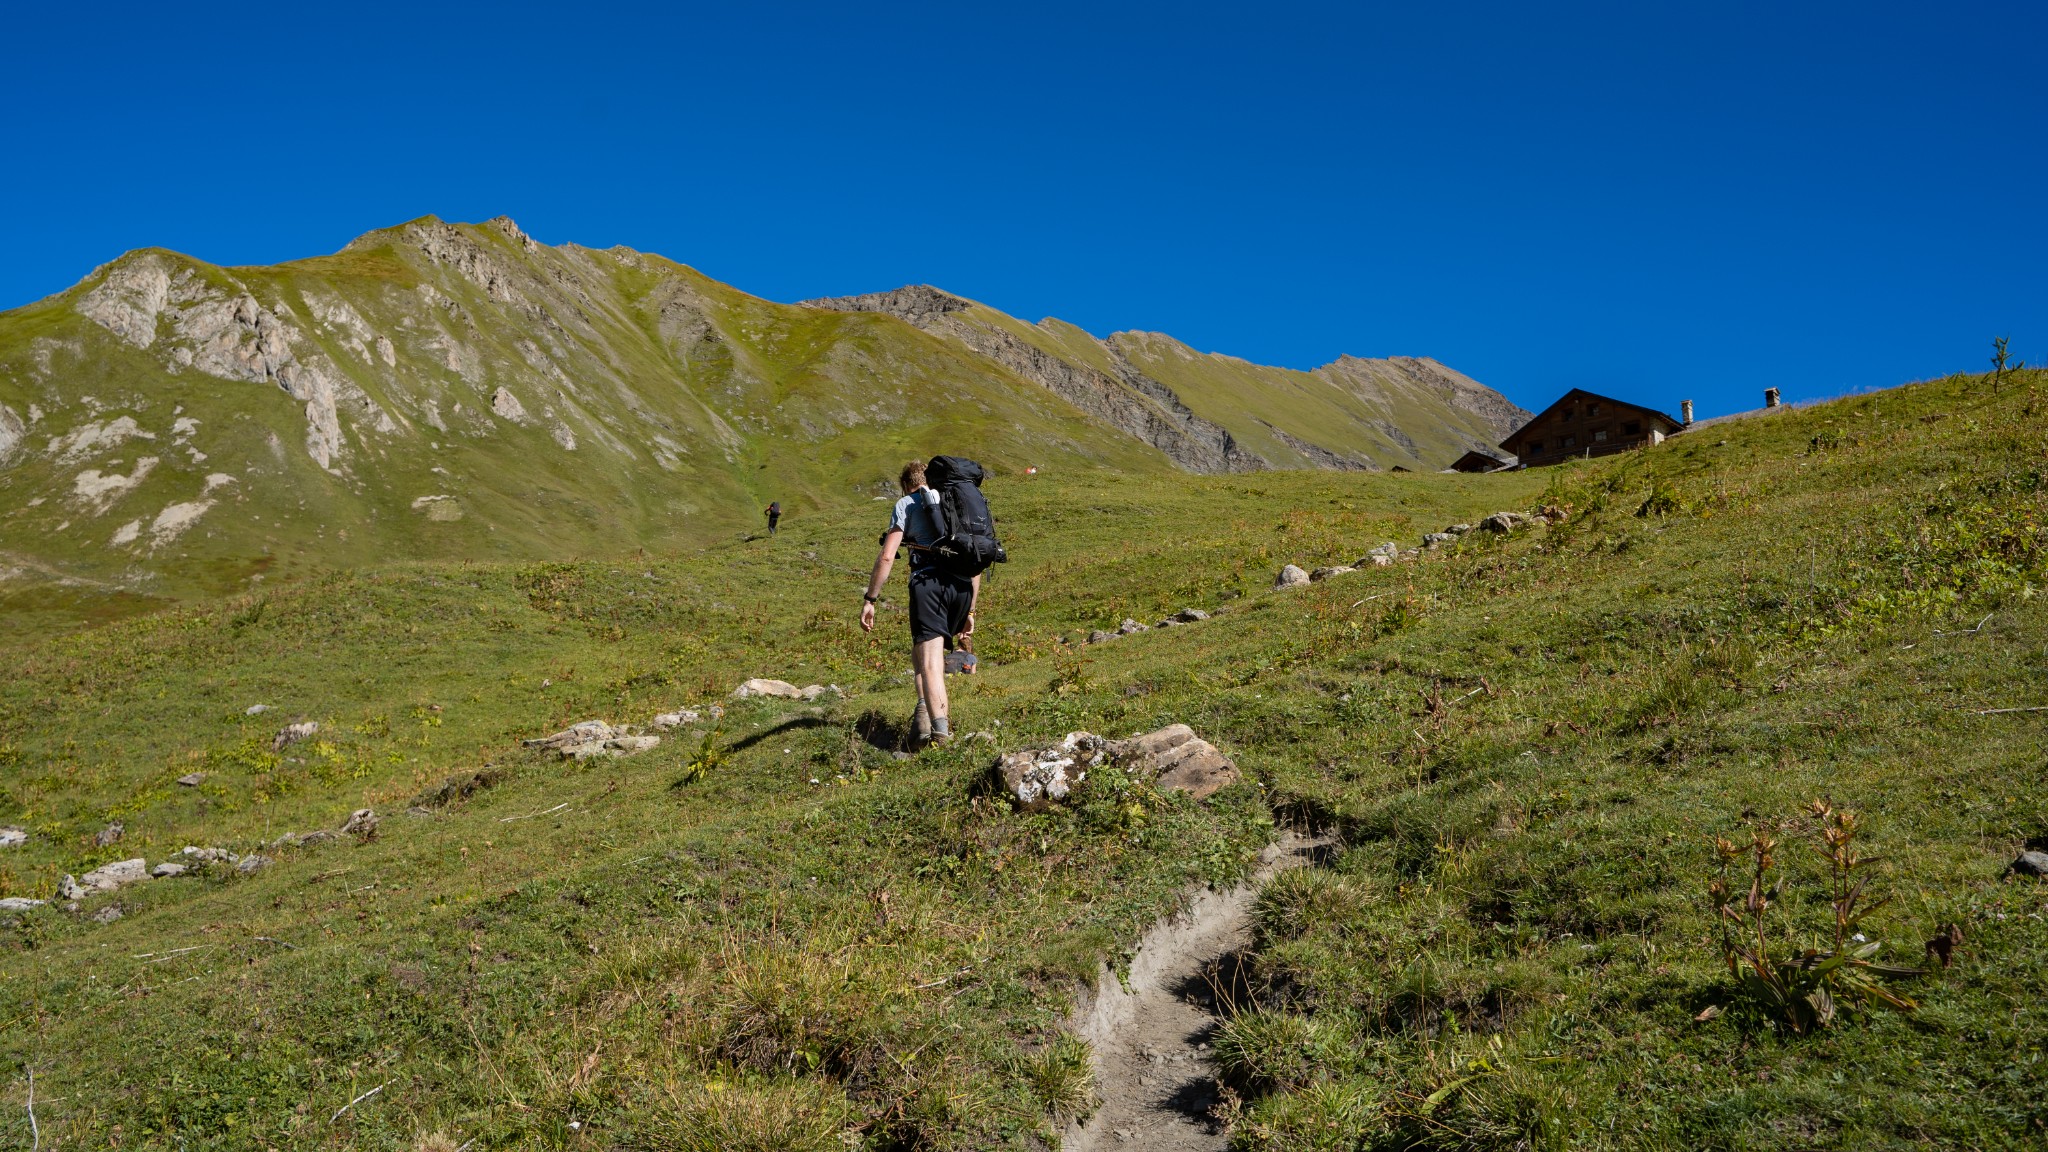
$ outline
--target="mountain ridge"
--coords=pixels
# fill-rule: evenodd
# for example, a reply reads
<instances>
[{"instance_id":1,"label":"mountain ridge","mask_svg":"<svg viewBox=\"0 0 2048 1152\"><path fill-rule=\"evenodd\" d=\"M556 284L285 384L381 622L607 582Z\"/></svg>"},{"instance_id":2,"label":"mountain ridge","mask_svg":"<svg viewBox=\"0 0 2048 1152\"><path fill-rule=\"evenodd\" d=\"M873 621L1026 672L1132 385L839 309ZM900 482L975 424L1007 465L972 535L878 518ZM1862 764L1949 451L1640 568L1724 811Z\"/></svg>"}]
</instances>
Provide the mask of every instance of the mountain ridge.
<instances>
[{"instance_id":1,"label":"mountain ridge","mask_svg":"<svg viewBox=\"0 0 2048 1152\"><path fill-rule=\"evenodd\" d=\"M1034 467L1225 472L1311 467L1440 467L1471 444L1496 438L1482 411L1498 394L1429 360L1340 360L1308 374L1199 353L1163 334L1117 333L1101 339L1051 317L1034 325L931 286L785 305L753 296L658 254L538 243L507 216L467 225L426 216L358 236L337 252L274 264L226 267L162 248L140 248L102 265L69 289L0 315L0 557L0 603L93 600L112 587L146 599L238 587L267 575L376 558L553 557L693 545L744 529L770 498L797 514L882 493L899 460L944 445L973 452L1001 475Z\"/></svg>"}]
</instances>

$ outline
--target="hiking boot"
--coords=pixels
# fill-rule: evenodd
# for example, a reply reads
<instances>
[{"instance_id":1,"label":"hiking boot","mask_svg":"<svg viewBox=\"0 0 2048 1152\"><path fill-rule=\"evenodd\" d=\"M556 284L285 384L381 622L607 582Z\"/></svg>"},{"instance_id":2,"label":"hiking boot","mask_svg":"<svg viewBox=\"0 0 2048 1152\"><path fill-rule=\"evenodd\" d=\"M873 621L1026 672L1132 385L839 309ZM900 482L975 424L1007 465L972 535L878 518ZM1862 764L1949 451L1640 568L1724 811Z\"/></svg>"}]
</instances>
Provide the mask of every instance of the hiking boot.
<instances>
[{"instance_id":1,"label":"hiking boot","mask_svg":"<svg viewBox=\"0 0 2048 1152\"><path fill-rule=\"evenodd\" d=\"M924 702L920 699L915 708L912 719L912 746L921 747L930 741L932 734L932 726L928 710Z\"/></svg>"},{"instance_id":2,"label":"hiking boot","mask_svg":"<svg viewBox=\"0 0 2048 1152\"><path fill-rule=\"evenodd\" d=\"M950 732L933 732L924 742L922 746L925 749L933 749L945 747L951 743L953 738Z\"/></svg>"}]
</instances>

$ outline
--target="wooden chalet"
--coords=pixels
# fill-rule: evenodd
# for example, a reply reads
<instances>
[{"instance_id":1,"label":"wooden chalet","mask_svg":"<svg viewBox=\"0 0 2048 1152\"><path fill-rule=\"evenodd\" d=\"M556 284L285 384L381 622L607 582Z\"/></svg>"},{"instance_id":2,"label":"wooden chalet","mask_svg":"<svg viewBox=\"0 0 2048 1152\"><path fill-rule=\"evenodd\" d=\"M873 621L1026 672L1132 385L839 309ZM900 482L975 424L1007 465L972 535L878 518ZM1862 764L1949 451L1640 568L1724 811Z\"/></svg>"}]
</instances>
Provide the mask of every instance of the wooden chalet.
<instances>
[{"instance_id":1,"label":"wooden chalet","mask_svg":"<svg viewBox=\"0 0 2048 1152\"><path fill-rule=\"evenodd\" d=\"M1475 449L1466 452L1449 466L1449 470L1465 473L1487 473L1511 468L1515 465L1513 459L1503 459L1492 453Z\"/></svg>"},{"instance_id":2,"label":"wooden chalet","mask_svg":"<svg viewBox=\"0 0 2048 1152\"><path fill-rule=\"evenodd\" d=\"M1522 467L1540 467L1568 459L1611 454L1656 443L1682 430L1684 425L1663 412L1574 388L1501 442L1500 448L1517 456Z\"/></svg>"}]
</instances>

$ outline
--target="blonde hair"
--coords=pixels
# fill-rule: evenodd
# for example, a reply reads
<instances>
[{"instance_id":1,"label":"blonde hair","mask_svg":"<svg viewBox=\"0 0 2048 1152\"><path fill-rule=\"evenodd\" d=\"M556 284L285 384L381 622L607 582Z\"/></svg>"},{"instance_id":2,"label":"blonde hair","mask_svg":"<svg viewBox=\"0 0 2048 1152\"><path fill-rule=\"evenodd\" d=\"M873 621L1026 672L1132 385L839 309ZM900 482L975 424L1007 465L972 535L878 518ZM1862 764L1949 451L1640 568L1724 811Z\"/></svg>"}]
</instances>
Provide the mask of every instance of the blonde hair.
<instances>
[{"instance_id":1,"label":"blonde hair","mask_svg":"<svg viewBox=\"0 0 2048 1152\"><path fill-rule=\"evenodd\" d=\"M899 482L903 490L907 493L924 486L926 482L925 463L913 460L904 465L899 476Z\"/></svg>"}]
</instances>

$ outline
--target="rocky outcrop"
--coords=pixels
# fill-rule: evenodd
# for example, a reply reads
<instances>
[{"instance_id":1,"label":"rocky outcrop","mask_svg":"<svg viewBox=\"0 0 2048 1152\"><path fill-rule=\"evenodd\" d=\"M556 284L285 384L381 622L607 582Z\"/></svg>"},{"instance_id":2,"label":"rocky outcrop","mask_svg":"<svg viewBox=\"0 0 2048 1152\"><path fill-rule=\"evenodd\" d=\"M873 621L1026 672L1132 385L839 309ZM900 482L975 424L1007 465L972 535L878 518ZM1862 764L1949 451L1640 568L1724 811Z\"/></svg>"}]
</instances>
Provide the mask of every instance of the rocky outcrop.
<instances>
[{"instance_id":1,"label":"rocky outcrop","mask_svg":"<svg viewBox=\"0 0 2048 1152\"><path fill-rule=\"evenodd\" d=\"M1126 740L1112 740L1087 732L1070 733L1054 746L1008 753L997 758L990 769L997 787L1019 808L1035 811L1066 800L1088 780L1091 771L1119 772L1131 780L1146 783L1160 791L1183 791L1199 801L1241 778L1234 763L1185 724L1175 724Z\"/></svg>"},{"instance_id":2,"label":"rocky outcrop","mask_svg":"<svg viewBox=\"0 0 2048 1152\"><path fill-rule=\"evenodd\" d=\"M923 329L949 337L1025 379L1042 386L1089 415L1161 450L1178 466L1198 474L1264 470L1270 463L1241 447L1227 430L1194 414L1170 388L1133 367L1111 343L1101 343L1116 376L1064 358L1000 328L956 317L974 303L927 286L911 286L890 292L803 301L804 306L837 311L888 313Z\"/></svg>"},{"instance_id":3,"label":"rocky outcrop","mask_svg":"<svg viewBox=\"0 0 2048 1152\"><path fill-rule=\"evenodd\" d=\"M1527 422L1533 414L1510 401L1496 391L1428 357L1359 358L1348 355L1318 369L1313 373L1363 396L1389 402L1401 396L1428 397L1478 416L1495 434L1495 441L1505 437ZM1391 433L1400 431L1391 423L1385 427ZM1475 444L1471 446L1488 450L1491 444Z\"/></svg>"}]
</instances>

